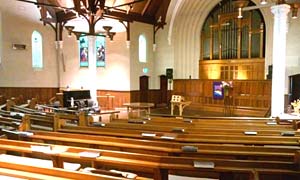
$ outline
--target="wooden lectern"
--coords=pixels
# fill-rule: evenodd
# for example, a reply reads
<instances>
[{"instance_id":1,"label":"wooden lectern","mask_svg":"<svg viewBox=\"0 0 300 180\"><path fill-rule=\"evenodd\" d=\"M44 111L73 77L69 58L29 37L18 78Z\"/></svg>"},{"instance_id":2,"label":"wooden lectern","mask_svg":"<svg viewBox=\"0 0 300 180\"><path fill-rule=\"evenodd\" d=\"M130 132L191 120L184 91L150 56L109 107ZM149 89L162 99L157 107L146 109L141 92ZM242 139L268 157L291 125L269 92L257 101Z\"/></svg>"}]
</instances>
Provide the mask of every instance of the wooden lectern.
<instances>
[{"instance_id":1,"label":"wooden lectern","mask_svg":"<svg viewBox=\"0 0 300 180\"><path fill-rule=\"evenodd\" d=\"M191 104L191 101L185 101L183 96L177 95L172 95L171 102L170 100L171 104L171 115L174 115L173 110L174 112L174 107L177 106L179 110L179 115L182 116L183 109L187 106Z\"/></svg>"}]
</instances>

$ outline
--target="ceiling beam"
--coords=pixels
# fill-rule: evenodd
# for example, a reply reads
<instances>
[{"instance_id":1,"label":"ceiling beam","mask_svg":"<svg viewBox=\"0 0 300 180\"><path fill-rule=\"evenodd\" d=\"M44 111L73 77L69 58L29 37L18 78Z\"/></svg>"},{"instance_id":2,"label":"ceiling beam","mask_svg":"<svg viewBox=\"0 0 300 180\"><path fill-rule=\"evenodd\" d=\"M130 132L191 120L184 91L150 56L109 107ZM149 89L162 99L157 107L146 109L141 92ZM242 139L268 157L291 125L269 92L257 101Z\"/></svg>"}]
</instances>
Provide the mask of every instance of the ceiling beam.
<instances>
[{"instance_id":1,"label":"ceiling beam","mask_svg":"<svg viewBox=\"0 0 300 180\"><path fill-rule=\"evenodd\" d=\"M147 2L143 9L141 13L141 14L143 17L145 13L149 7L151 2L151 0L147 0Z\"/></svg>"},{"instance_id":2,"label":"ceiling beam","mask_svg":"<svg viewBox=\"0 0 300 180\"><path fill-rule=\"evenodd\" d=\"M105 14L112 17L115 17L115 19L123 19L131 21L136 21L145 23L150 24L155 24L155 22L156 22L154 18L150 16L141 16L140 14L134 13L132 12L128 14L125 12L111 11L108 10Z\"/></svg>"}]
</instances>

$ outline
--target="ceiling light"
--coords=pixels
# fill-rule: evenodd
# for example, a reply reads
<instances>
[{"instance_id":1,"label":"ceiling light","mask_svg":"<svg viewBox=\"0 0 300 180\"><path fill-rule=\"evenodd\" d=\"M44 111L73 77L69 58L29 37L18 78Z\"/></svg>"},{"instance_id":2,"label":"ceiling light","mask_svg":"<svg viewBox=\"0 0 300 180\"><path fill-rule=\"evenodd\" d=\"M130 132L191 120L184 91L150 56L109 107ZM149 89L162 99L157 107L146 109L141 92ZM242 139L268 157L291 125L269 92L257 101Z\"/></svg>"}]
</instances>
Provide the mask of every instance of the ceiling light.
<instances>
[{"instance_id":1,"label":"ceiling light","mask_svg":"<svg viewBox=\"0 0 300 180\"><path fill-rule=\"evenodd\" d=\"M298 8L293 7L292 10L292 19L296 19L298 16L297 17L298 12Z\"/></svg>"},{"instance_id":2,"label":"ceiling light","mask_svg":"<svg viewBox=\"0 0 300 180\"><path fill-rule=\"evenodd\" d=\"M267 0L260 0L260 4L263 5L267 4Z\"/></svg>"}]
</instances>

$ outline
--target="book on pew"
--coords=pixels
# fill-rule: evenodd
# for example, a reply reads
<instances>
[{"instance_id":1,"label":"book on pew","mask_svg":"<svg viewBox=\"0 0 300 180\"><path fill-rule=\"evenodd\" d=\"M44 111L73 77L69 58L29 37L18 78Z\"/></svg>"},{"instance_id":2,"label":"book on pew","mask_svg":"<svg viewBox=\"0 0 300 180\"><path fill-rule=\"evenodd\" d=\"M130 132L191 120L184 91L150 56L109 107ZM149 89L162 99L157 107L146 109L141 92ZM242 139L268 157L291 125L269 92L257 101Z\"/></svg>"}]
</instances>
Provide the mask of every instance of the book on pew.
<instances>
[{"instance_id":1,"label":"book on pew","mask_svg":"<svg viewBox=\"0 0 300 180\"><path fill-rule=\"evenodd\" d=\"M265 124L269 125L277 125L277 122L275 121L270 121Z\"/></svg>"},{"instance_id":2,"label":"book on pew","mask_svg":"<svg viewBox=\"0 0 300 180\"><path fill-rule=\"evenodd\" d=\"M183 122L188 123L192 123L193 121L193 120L188 118L184 118L183 121Z\"/></svg>"},{"instance_id":3,"label":"book on pew","mask_svg":"<svg viewBox=\"0 0 300 180\"><path fill-rule=\"evenodd\" d=\"M51 147L48 145L44 146L46 145L42 146L44 145L31 145L30 148L31 146L31 151L36 152L43 152L41 153L50 152L51 151Z\"/></svg>"},{"instance_id":4,"label":"book on pew","mask_svg":"<svg viewBox=\"0 0 300 180\"><path fill-rule=\"evenodd\" d=\"M184 146L181 148L183 152L197 152L198 151L198 147L194 146Z\"/></svg>"},{"instance_id":5,"label":"book on pew","mask_svg":"<svg viewBox=\"0 0 300 180\"><path fill-rule=\"evenodd\" d=\"M257 135L257 132L255 131L245 131L244 134L247 135Z\"/></svg>"},{"instance_id":6,"label":"book on pew","mask_svg":"<svg viewBox=\"0 0 300 180\"><path fill-rule=\"evenodd\" d=\"M208 168L213 169L215 166L214 162L206 161L194 161L194 167L197 168Z\"/></svg>"},{"instance_id":7,"label":"book on pew","mask_svg":"<svg viewBox=\"0 0 300 180\"><path fill-rule=\"evenodd\" d=\"M151 120L151 118L149 117L142 117L142 120Z\"/></svg>"},{"instance_id":8,"label":"book on pew","mask_svg":"<svg viewBox=\"0 0 300 180\"><path fill-rule=\"evenodd\" d=\"M175 136L168 136L165 135L160 137L162 139L172 140L175 139Z\"/></svg>"},{"instance_id":9,"label":"book on pew","mask_svg":"<svg viewBox=\"0 0 300 180\"><path fill-rule=\"evenodd\" d=\"M100 152L91 152L86 151L78 153L80 157L95 158L100 157Z\"/></svg>"},{"instance_id":10,"label":"book on pew","mask_svg":"<svg viewBox=\"0 0 300 180\"><path fill-rule=\"evenodd\" d=\"M31 145L31 150L35 152L39 152L49 154L57 154L65 152L68 150L68 147L64 146L54 146L46 145L48 146L38 145Z\"/></svg>"},{"instance_id":11,"label":"book on pew","mask_svg":"<svg viewBox=\"0 0 300 180\"><path fill-rule=\"evenodd\" d=\"M16 112L10 112L10 116L14 117L19 119L20 117L20 119L26 115L24 113Z\"/></svg>"},{"instance_id":12,"label":"book on pew","mask_svg":"<svg viewBox=\"0 0 300 180\"><path fill-rule=\"evenodd\" d=\"M126 178L133 179L137 177L137 174L131 173L132 172L127 172L115 170L114 171L113 169L109 171L117 174L120 174L124 177Z\"/></svg>"},{"instance_id":13,"label":"book on pew","mask_svg":"<svg viewBox=\"0 0 300 180\"><path fill-rule=\"evenodd\" d=\"M94 122L93 121L92 126L101 127L105 127L107 125L104 123L98 122Z\"/></svg>"},{"instance_id":14,"label":"book on pew","mask_svg":"<svg viewBox=\"0 0 300 180\"><path fill-rule=\"evenodd\" d=\"M157 135L154 133L142 133L141 135L145 137L155 137Z\"/></svg>"},{"instance_id":15,"label":"book on pew","mask_svg":"<svg viewBox=\"0 0 300 180\"><path fill-rule=\"evenodd\" d=\"M139 119L128 119L128 123L141 124L146 124L146 121Z\"/></svg>"},{"instance_id":16,"label":"book on pew","mask_svg":"<svg viewBox=\"0 0 300 180\"><path fill-rule=\"evenodd\" d=\"M23 131L15 131L6 129L2 129L3 132L5 132L18 135L25 137L30 136L35 134L33 132Z\"/></svg>"},{"instance_id":17,"label":"book on pew","mask_svg":"<svg viewBox=\"0 0 300 180\"><path fill-rule=\"evenodd\" d=\"M281 136L295 136L295 132L289 131L285 131L287 132L281 132Z\"/></svg>"},{"instance_id":18,"label":"book on pew","mask_svg":"<svg viewBox=\"0 0 300 180\"><path fill-rule=\"evenodd\" d=\"M185 129L184 128L176 127L172 129L172 132L184 133L185 131Z\"/></svg>"}]
</instances>

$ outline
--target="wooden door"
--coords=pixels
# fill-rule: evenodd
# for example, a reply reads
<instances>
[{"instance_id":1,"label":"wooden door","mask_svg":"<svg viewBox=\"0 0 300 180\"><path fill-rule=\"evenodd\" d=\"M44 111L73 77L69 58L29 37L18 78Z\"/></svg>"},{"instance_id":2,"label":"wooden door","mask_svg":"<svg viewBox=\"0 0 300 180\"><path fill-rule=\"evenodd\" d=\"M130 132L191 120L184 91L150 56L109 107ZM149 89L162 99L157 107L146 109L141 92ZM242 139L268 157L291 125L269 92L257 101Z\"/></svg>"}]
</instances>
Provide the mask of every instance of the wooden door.
<instances>
[{"instance_id":1,"label":"wooden door","mask_svg":"<svg viewBox=\"0 0 300 180\"><path fill-rule=\"evenodd\" d=\"M142 102L148 102L148 98L149 84L149 77L147 76L140 76L140 99L139 97L141 103Z\"/></svg>"},{"instance_id":2,"label":"wooden door","mask_svg":"<svg viewBox=\"0 0 300 180\"><path fill-rule=\"evenodd\" d=\"M289 76L290 82L290 89L291 97L291 101L293 101L300 98L300 74L296 74L298 75Z\"/></svg>"},{"instance_id":3,"label":"wooden door","mask_svg":"<svg viewBox=\"0 0 300 180\"><path fill-rule=\"evenodd\" d=\"M168 80L166 75L161 75L160 78L160 92L161 96L160 101L159 103L161 104L165 104L169 103L167 101L167 92L168 84Z\"/></svg>"}]
</instances>

